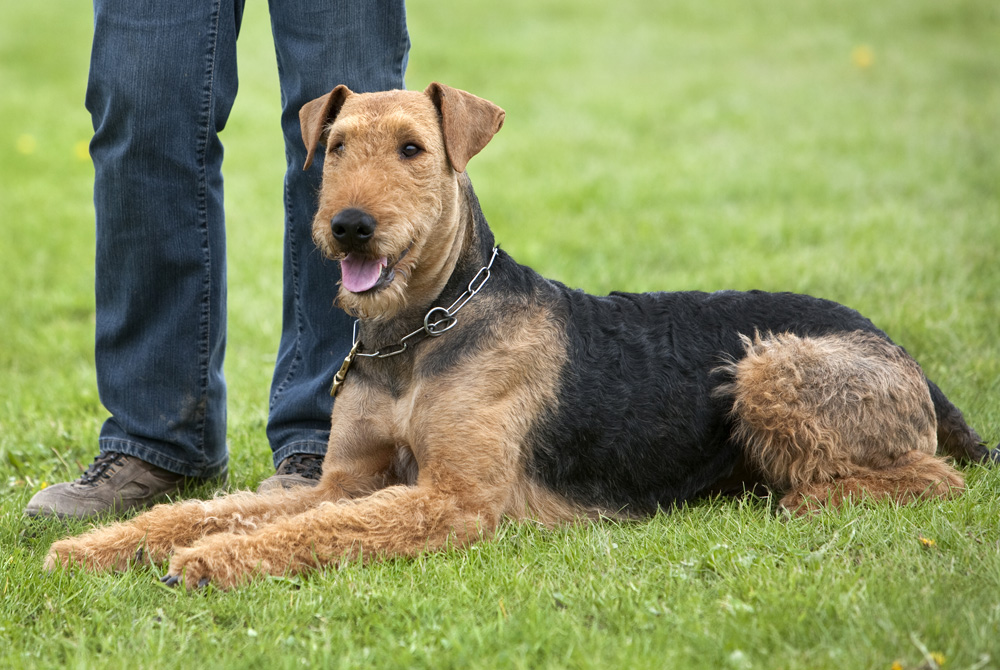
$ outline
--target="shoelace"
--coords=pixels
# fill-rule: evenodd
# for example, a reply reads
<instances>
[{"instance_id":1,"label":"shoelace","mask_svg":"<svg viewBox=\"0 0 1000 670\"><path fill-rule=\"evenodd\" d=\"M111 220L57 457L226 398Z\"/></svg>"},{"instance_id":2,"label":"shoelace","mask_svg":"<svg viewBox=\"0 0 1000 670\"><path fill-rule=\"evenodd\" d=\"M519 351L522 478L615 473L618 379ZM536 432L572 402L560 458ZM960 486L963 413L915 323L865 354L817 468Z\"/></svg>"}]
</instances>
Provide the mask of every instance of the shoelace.
<instances>
[{"instance_id":1,"label":"shoelace","mask_svg":"<svg viewBox=\"0 0 1000 670\"><path fill-rule=\"evenodd\" d=\"M107 471L114 465L120 463L124 456L123 454L116 452L107 452L96 457L94 461L81 476L76 482L81 485L96 486L99 480L108 478L111 473Z\"/></svg>"},{"instance_id":2,"label":"shoelace","mask_svg":"<svg viewBox=\"0 0 1000 670\"><path fill-rule=\"evenodd\" d=\"M284 461L281 474L296 474L312 480L317 480L321 478L323 457L311 454L293 454Z\"/></svg>"}]
</instances>

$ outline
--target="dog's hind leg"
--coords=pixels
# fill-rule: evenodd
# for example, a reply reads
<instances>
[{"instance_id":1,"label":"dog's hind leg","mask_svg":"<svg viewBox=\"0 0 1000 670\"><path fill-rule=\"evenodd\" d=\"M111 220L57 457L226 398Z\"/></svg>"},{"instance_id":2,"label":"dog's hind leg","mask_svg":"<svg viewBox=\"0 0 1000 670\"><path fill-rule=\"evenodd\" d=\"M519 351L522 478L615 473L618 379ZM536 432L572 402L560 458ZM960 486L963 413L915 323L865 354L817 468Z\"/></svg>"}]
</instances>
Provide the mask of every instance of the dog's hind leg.
<instances>
[{"instance_id":1,"label":"dog's hind leg","mask_svg":"<svg viewBox=\"0 0 1000 670\"><path fill-rule=\"evenodd\" d=\"M129 564L146 561L159 562L165 559L178 547L189 546L205 536L218 533L245 534L279 518L300 512L318 503L321 499L312 487L299 487L294 489L273 491L266 494L239 492L206 501L194 500L158 505L132 519L97 528L81 535L53 542L44 563L45 570L51 571L59 566L74 566L96 571L125 569Z\"/></svg>"},{"instance_id":2,"label":"dog's hind leg","mask_svg":"<svg viewBox=\"0 0 1000 670\"><path fill-rule=\"evenodd\" d=\"M770 487L788 492L781 504L789 508L809 507L822 502L835 503L865 494L876 498L889 497L903 502L921 497L946 495L963 487L961 475L934 454L937 446L937 424L928 385L918 365L902 349L876 335L857 332L829 336L801 338L790 334L745 339L747 356L727 367L732 381L719 390L733 398L734 437L743 443L745 452Z\"/></svg>"},{"instance_id":3,"label":"dog's hind leg","mask_svg":"<svg viewBox=\"0 0 1000 670\"><path fill-rule=\"evenodd\" d=\"M960 493L964 488L964 481L961 475L940 458L914 450L899 458L893 465L877 469L858 467L847 475L835 478L830 481L812 482L799 485L786 493L780 500L780 507L795 515L817 510L823 504L837 506L846 500L873 499L890 499L902 505L920 499L947 498Z\"/></svg>"}]
</instances>

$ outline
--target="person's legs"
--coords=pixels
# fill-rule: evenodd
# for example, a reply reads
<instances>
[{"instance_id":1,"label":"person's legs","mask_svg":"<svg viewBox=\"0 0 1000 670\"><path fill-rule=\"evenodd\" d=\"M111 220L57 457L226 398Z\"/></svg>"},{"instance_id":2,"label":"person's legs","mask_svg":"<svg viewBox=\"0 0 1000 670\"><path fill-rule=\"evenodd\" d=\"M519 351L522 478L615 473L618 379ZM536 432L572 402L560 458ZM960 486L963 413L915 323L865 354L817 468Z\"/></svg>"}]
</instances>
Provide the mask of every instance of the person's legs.
<instances>
[{"instance_id":1,"label":"person's legs","mask_svg":"<svg viewBox=\"0 0 1000 670\"><path fill-rule=\"evenodd\" d=\"M323 164L318 159L308 171L303 170L306 152L300 133L298 111L307 102L323 95L341 83L358 92L403 88L409 45L403 0L365 1L270 0L272 27L277 54L283 108L282 121L286 150L285 205L286 219L283 329L272 387L268 435L276 466L295 454L325 454L332 406L330 391L332 379L350 348L353 320L333 305L339 278L339 264L324 260L312 244L311 229Z\"/></svg>"},{"instance_id":2,"label":"person's legs","mask_svg":"<svg viewBox=\"0 0 1000 670\"><path fill-rule=\"evenodd\" d=\"M148 0L94 0L95 30L86 102L95 130L90 150L95 164L96 256L96 364L100 399L111 415L102 428L99 442L102 455L120 454L149 463L168 485L172 474L205 479L225 473L227 461L224 359L226 320L226 274L220 132L230 112L237 87L235 43L242 15L242 0L159 2ZM36 513L48 513L47 505L72 504L72 500L56 500L59 489L28 505ZM108 481L122 459L96 461L96 483Z\"/></svg>"}]
</instances>

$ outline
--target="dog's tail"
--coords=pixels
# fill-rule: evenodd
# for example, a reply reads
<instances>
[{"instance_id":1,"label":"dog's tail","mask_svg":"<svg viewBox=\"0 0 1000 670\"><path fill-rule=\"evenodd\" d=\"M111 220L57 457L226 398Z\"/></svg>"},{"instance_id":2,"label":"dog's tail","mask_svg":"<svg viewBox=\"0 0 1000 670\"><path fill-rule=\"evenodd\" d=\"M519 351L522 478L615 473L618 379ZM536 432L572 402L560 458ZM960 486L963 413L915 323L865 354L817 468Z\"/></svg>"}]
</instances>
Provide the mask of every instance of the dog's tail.
<instances>
[{"instance_id":1,"label":"dog's tail","mask_svg":"<svg viewBox=\"0 0 1000 670\"><path fill-rule=\"evenodd\" d=\"M941 390L932 382L927 381L935 411L937 422L938 452L951 456L960 462L1000 463L1000 445L991 449L986 445L976 431L967 424L961 411L951 403Z\"/></svg>"}]
</instances>

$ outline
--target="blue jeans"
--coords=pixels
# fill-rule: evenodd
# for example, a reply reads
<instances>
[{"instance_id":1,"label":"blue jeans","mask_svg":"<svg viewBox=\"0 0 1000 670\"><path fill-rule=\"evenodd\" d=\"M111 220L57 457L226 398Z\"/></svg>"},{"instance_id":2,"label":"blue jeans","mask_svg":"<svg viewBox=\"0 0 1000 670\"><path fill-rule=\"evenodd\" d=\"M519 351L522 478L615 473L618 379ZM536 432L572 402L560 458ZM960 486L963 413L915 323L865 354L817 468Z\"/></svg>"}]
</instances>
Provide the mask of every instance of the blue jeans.
<instances>
[{"instance_id":1,"label":"blue jeans","mask_svg":"<svg viewBox=\"0 0 1000 670\"><path fill-rule=\"evenodd\" d=\"M94 0L95 31L86 103L96 131L90 149L95 164L96 252L96 368L101 401L111 414L100 434L100 449L132 455L178 474L208 478L226 469L226 387L223 371L226 337L226 253L220 132L226 124L237 90L236 42L243 11L243 0ZM351 321L332 305L339 268L314 251L310 232L322 165L302 171L305 155L297 116L300 106L342 83L358 92L402 88L409 46L403 0L269 0L272 28L278 62L286 159L283 328L272 386L267 434L276 464L292 453L324 454L329 433L330 383L350 345Z\"/></svg>"}]
</instances>

